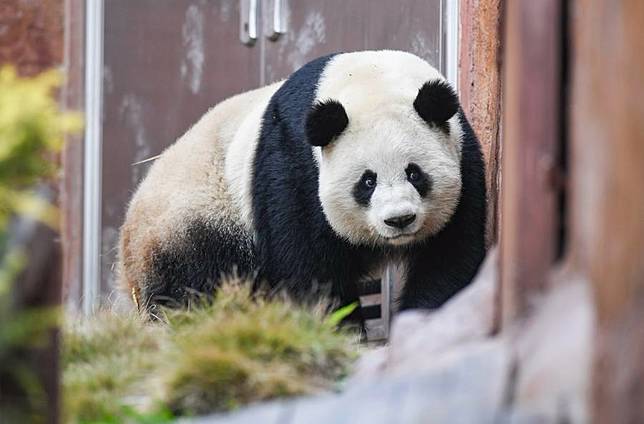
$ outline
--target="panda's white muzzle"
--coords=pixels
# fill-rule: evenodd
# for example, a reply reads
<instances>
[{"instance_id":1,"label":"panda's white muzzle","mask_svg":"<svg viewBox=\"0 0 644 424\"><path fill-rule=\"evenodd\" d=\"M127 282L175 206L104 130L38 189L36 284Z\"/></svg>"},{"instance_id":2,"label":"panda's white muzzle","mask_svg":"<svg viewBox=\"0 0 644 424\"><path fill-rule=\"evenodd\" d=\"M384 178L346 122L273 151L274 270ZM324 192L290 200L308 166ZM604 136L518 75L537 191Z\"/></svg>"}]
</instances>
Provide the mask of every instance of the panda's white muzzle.
<instances>
[{"instance_id":1,"label":"panda's white muzzle","mask_svg":"<svg viewBox=\"0 0 644 424\"><path fill-rule=\"evenodd\" d=\"M379 185L371 198L369 218L373 227L381 237L394 244L401 244L408 241L421 229L423 219L422 200L411 184L405 182L390 186Z\"/></svg>"}]
</instances>

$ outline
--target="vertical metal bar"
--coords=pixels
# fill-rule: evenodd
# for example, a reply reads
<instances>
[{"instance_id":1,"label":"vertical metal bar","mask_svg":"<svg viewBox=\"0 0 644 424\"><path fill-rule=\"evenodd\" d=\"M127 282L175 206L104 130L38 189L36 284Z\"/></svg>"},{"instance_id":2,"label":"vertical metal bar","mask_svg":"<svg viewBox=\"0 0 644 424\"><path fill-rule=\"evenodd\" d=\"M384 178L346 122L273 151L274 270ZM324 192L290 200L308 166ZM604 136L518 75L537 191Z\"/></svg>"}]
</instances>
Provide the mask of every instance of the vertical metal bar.
<instances>
[{"instance_id":1,"label":"vertical metal bar","mask_svg":"<svg viewBox=\"0 0 644 424\"><path fill-rule=\"evenodd\" d=\"M443 10L444 32L445 42L442 44L446 47L444 56L445 60L444 68L445 76L455 89L458 91L458 62L459 48L458 44L459 34L459 0L444 0Z\"/></svg>"},{"instance_id":2,"label":"vertical metal bar","mask_svg":"<svg viewBox=\"0 0 644 424\"><path fill-rule=\"evenodd\" d=\"M250 11L248 17L249 23L248 34L250 39L255 40L257 39L257 0L250 0Z\"/></svg>"},{"instance_id":3,"label":"vertical metal bar","mask_svg":"<svg viewBox=\"0 0 644 424\"><path fill-rule=\"evenodd\" d=\"M240 40L243 44L251 46L254 44L257 39L257 14L258 0L240 0Z\"/></svg>"},{"instance_id":4,"label":"vertical metal bar","mask_svg":"<svg viewBox=\"0 0 644 424\"><path fill-rule=\"evenodd\" d=\"M384 275L381 281L381 316L385 339L389 339L390 331L390 327L393 308L392 309L394 299L392 295L392 289L394 284L393 277L394 274L392 268L393 265L388 265L385 269Z\"/></svg>"},{"instance_id":5,"label":"vertical metal bar","mask_svg":"<svg viewBox=\"0 0 644 424\"><path fill-rule=\"evenodd\" d=\"M270 40L275 41L282 35L287 32L286 23L286 0L273 0L272 5L272 10L267 11L271 13L272 19L271 25L268 28L268 32L266 35Z\"/></svg>"},{"instance_id":6,"label":"vertical metal bar","mask_svg":"<svg viewBox=\"0 0 644 424\"><path fill-rule=\"evenodd\" d=\"M83 272L82 305L84 313L89 314L94 310L98 303L100 283L101 212L101 185L102 121L103 47L103 32L104 0L86 0L85 53L85 120L84 181L83 242Z\"/></svg>"}]
</instances>

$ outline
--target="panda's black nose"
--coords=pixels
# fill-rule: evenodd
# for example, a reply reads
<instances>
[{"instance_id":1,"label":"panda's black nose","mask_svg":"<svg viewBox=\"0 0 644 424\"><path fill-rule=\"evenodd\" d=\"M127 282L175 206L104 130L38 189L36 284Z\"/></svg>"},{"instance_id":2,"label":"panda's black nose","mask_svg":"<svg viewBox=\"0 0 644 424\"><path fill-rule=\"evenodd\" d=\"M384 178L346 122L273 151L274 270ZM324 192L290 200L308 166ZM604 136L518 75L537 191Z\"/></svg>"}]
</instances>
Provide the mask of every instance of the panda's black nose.
<instances>
[{"instance_id":1,"label":"panda's black nose","mask_svg":"<svg viewBox=\"0 0 644 424\"><path fill-rule=\"evenodd\" d=\"M416 214L407 214L409 215L404 215L396 217L389 218L384 220L385 224L391 227L396 227L394 228L402 229L406 227L412 223L416 218Z\"/></svg>"}]
</instances>

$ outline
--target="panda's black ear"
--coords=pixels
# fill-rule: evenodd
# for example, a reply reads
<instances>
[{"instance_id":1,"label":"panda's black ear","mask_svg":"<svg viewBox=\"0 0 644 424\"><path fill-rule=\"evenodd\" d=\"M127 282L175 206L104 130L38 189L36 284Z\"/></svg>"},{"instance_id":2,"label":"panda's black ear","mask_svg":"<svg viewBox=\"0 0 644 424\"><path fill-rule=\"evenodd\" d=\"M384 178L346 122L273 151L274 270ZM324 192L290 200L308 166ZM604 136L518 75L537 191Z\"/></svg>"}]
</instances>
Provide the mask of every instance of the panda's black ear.
<instances>
[{"instance_id":1,"label":"panda's black ear","mask_svg":"<svg viewBox=\"0 0 644 424\"><path fill-rule=\"evenodd\" d=\"M318 146L322 147L328 145L331 141L342 133L348 124L348 117L344 108L341 103L335 100L328 100L314 104L306 119L306 136L309 143L314 146Z\"/></svg>"},{"instance_id":2,"label":"panda's black ear","mask_svg":"<svg viewBox=\"0 0 644 424\"><path fill-rule=\"evenodd\" d=\"M454 90L446 81L438 80L434 80L425 83L419 90L418 94L414 102L414 107L420 117L428 123L439 125L443 124L453 116L455 115L459 107L459 103L458 98Z\"/></svg>"}]
</instances>

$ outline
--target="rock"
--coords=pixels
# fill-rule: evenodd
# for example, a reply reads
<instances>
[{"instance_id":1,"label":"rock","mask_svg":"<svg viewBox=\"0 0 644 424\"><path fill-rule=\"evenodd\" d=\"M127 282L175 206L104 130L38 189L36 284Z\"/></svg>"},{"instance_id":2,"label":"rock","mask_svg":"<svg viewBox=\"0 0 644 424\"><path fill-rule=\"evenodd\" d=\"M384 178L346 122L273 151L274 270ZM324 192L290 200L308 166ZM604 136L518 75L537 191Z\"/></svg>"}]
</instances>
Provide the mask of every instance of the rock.
<instances>
[{"instance_id":1,"label":"rock","mask_svg":"<svg viewBox=\"0 0 644 424\"><path fill-rule=\"evenodd\" d=\"M273 424L278 424L287 423L292 412L292 408L293 402L274 401L247 407L237 412L225 414L216 414L199 418L183 419L177 421L177 424Z\"/></svg>"},{"instance_id":2,"label":"rock","mask_svg":"<svg viewBox=\"0 0 644 424\"><path fill-rule=\"evenodd\" d=\"M594 318L589 285L584 281L568 275L561 284L557 284L539 303L534 315L519 328L514 329L513 340L517 352L519 372L517 378L514 399L515 407L523 412L546 417L547 422L567 422L582 423L589 422L588 399L591 385L594 326Z\"/></svg>"},{"instance_id":3,"label":"rock","mask_svg":"<svg viewBox=\"0 0 644 424\"><path fill-rule=\"evenodd\" d=\"M496 423L503 406L510 374L511 359L508 348L503 340L497 339L476 343L460 348L452 355L444 356L433 368L410 374L384 377L380 379L351 386L342 394L321 396L255 406L243 411L224 416L207 417L191 422L201 424L294 424L298 423L315 424L351 424L360 423L381 424L389 423L404 424L426 423L477 424Z\"/></svg>"}]
</instances>

